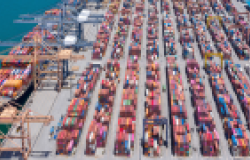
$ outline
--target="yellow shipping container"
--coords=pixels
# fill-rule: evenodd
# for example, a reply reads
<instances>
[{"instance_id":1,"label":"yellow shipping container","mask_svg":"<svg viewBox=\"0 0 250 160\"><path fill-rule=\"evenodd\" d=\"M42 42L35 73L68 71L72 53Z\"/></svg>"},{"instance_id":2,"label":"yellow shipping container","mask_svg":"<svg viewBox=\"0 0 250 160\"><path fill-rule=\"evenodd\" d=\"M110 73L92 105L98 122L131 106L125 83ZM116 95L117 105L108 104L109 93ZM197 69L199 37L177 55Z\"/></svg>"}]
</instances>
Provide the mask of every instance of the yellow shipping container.
<instances>
[{"instance_id":1,"label":"yellow shipping container","mask_svg":"<svg viewBox=\"0 0 250 160\"><path fill-rule=\"evenodd\" d=\"M7 80L3 85L3 87L13 87L17 89L21 88L22 84L22 80Z\"/></svg>"}]
</instances>

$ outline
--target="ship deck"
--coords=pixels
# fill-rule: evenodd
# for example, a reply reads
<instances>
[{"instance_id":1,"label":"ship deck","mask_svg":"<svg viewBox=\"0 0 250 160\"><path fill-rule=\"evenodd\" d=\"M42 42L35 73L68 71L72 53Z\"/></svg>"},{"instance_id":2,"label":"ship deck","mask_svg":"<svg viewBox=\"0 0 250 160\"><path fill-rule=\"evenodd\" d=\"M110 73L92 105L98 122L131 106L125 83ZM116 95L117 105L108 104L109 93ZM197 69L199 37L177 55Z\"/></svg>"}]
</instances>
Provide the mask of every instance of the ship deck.
<instances>
[{"instance_id":1,"label":"ship deck","mask_svg":"<svg viewBox=\"0 0 250 160\"><path fill-rule=\"evenodd\" d=\"M120 107L121 97L124 78L124 74L120 75L121 82L117 86L117 95L114 104L114 109L108 134L108 139L104 154L102 155L91 157L84 154L86 143L86 136L89 125L93 117L98 91L100 88L100 79L104 78L104 72L102 72L94 90L83 130L78 146L74 155L68 156L55 155L56 145L56 140L49 140L49 132L51 127L57 125L62 115L66 114L66 110L70 102L69 100L73 95L74 87L70 93L69 89L64 89L59 93L53 90L53 87L45 87L49 89L38 89L30 98L25 107L29 108L43 115L50 115L54 116L54 121L47 126L40 124L30 124L31 131L32 151L29 157L29 160L67 160L92 160L96 159L103 160L124 160L147 160L153 158L146 157L142 154L141 139L143 136L142 124L144 116L144 112L139 112L143 110L145 98L144 92L145 88L146 62L146 49L147 11L148 10L144 9L145 17L144 15L142 49L142 55L139 61L140 65L138 104L138 109L136 117L136 124L135 149L133 155L130 157L118 157L113 154L115 139L115 135ZM168 139L170 143L168 147L162 147L161 157L154 157L155 160L169 159L174 160L184 159L189 160L197 159L202 160L208 159L219 160L226 159L224 160L243 159L232 157L229 151L227 141L225 137L221 120L217 111L215 103L212 97L212 90L209 84L207 75L205 74L204 70L201 70L201 77L205 76L205 80L206 96L212 107L217 128L220 138L220 143L221 155L218 157L203 157L199 150L200 144L200 140L197 132L193 114L194 110L191 106L189 87L186 79L185 70L186 62L182 59L181 46L176 38L176 42L178 45L178 61L183 79L186 100L185 102L188 107L188 113L190 128L195 129L191 133L192 137L191 144L193 148L190 157L184 158L173 156L171 147L170 130ZM161 83L166 85L166 61L164 57L164 50L162 38L162 13L159 12L160 25L159 26L159 48L160 55L158 63L160 63L161 77ZM225 80L226 86L233 98L234 102L237 106L240 113L240 117L244 124L247 124L231 84L224 70L222 73ZM81 51L77 54L85 54L85 59L73 64L79 66L79 73L84 70L88 62L91 62L91 49L85 51ZM130 44L132 27L130 25L127 41L125 48L125 56L120 61L121 73L125 72L126 61L128 57L128 45ZM162 106L162 116L169 119L168 98L167 92L161 92ZM0 155L0 160L18 160L22 159L20 153L10 152L2 152ZM111 36L110 44L107 49L105 57L101 60L102 64L105 64L110 57L113 37L117 27L117 15L116 20ZM98 29L92 29L92 24L85 24L85 35L91 35L88 40L94 40L97 30ZM195 41L195 56L201 67L204 65L197 43ZM242 64L242 66L248 62L237 59L233 50L234 63ZM243 4L239 2L233 1L238 10L245 10ZM13 126L9 133L16 135L15 126ZM21 140L15 140L15 142L21 145ZM5 143L4 146L12 146L8 143ZM76 83L78 77L71 82ZM145 8L147 8L148 3L145 1ZM171 13L173 17L173 9L171 6ZM158 3L158 10L160 10L160 3ZM176 37L179 37L179 33L176 32ZM248 74L244 73L249 80ZM106 11L102 10L100 12L104 13ZM174 21L176 31L176 21ZM169 131L171 127L171 124L169 124ZM250 135L248 130L248 136Z\"/></svg>"}]
</instances>

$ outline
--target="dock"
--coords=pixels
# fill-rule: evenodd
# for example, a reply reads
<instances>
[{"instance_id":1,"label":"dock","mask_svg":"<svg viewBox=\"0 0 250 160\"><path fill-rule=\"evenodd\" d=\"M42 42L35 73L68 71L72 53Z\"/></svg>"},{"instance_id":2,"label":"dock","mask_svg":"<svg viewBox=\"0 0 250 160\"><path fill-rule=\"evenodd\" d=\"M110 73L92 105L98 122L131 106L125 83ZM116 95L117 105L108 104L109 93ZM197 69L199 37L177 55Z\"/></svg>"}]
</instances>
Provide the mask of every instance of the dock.
<instances>
[{"instance_id":1,"label":"dock","mask_svg":"<svg viewBox=\"0 0 250 160\"><path fill-rule=\"evenodd\" d=\"M121 81L117 85L112 117L110 123L106 145L103 154L92 156L85 155L86 141L86 137L88 132L88 128L93 118L95 109L95 105L98 100L98 92L100 88L100 82L105 76L105 71L102 71L100 77L95 86L88 112L80 140L74 154L69 156L63 155L56 155L56 140L48 138L51 126L56 126L62 116L65 115L71 99L74 98L74 93L76 86L62 88L61 92L54 91L55 85L39 88L30 96L24 107L43 115L52 115L55 119L47 126L40 124L30 124L31 134L32 150L28 159L33 160L96 160L148 160L152 159L157 160L221 160L250 160L250 156L246 157L235 157L231 156L221 120L214 100L211 87L208 80L208 76L202 68L200 71L201 77L205 77L204 79L206 91L206 97L211 105L220 139L220 149L221 155L217 157L203 157L199 149L200 147L200 139L196 127L194 116L194 109L191 103L191 94L189 90L190 84L188 84L186 73L186 61L182 58L182 47L179 41L180 34L178 32L176 21L176 16L173 9L173 1L170 0L170 5L171 15L173 18L177 48L177 62L179 65L183 80L184 91L185 95L188 121L190 125L191 133L191 155L187 157L178 157L173 155L171 145L167 147L161 146L161 155L158 157L148 157L144 156L141 144L143 133L143 119L145 115L144 110L145 95L146 69L147 61L146 57L147 39L147 30L148 26L147 22L148 16L147 12L148 8L148 1L144 1L143 28L143 36L141 50L141 57L139 60L140 72L138 100L136 115L136 124L135 149L131 157L121 157L114 155L116 130L118 123L118 117L120 109L121 98L125 76L126 65L129 54L128 48L131 41L132 25L129 27L128 38L126 39L124 57L119 60L121 73L119 77ZM112 46L113 39L118 25L118 17L116 14L114 27L111 34L105 57L98 61L91 59L92 53L92 48L73 53L77 55L84 55L85 59L77 62L70 62L70 66L77 66L80 68L72 74L72 80L68 79L67 82L69 85L77 82L81 73L87 66L91 62L99 62L103 67L111 56ZM161 81L161 85L167 85L166 69L167 63L164 54L164 47L162 23L163 15L161 11L161 4L158 0L159 32L159 59L153 62L158 62L160 65ZM237 107L240 113L240 117L244 125L248 124L240 105L229 78L224 70L222 74L225 80L225 84ZM169 105L168 92L161 91L161 100L162 116L170 120ZM84 24L86 39L95 42L98 29L91 24ZM23 160L19 152L2 151L0 154L0 160ZM204 61L202 58L197 42L195 42L195 56L201 67L204 66ZM235 51L232 49L232 56L235 63L244 66L250 62L237 58ZM239 11L246 11L243 2L232 1ZM17 126L13 125L9 132L12 135L18 135L17 131ZM93 9L92 12L100 14L104 14L107 9ZM14 145L6 142L2 143L6 147L11 147ZM243 72L250 83L250 79L243 68ZM171 144L170 130L167 143ZM14 142L21 145L21 141L15 138ZM208 31L206 32L210 36L211 44L213 44L212 39ZM250 136L249 130L247 129L248 136ZM169 121L169 131L171 125ZM218 59L215 60L219 63Z\"/></svg>"}]
</instances>

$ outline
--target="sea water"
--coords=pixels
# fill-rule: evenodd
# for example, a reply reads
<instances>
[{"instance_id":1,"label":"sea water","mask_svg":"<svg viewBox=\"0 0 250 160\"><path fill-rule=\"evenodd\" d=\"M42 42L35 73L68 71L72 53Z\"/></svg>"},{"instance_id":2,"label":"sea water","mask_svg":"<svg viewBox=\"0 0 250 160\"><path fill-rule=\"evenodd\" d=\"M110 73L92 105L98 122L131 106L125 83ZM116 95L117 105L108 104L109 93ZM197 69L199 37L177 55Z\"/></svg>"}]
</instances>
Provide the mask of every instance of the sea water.
<instances>
[{"instance_id":1,"label":"sea water","mask_svg":"<svg viewBox=\"0 0 250 160\"><path fill-rule=\"evenodd\" d=\"M14 24L14 20L20 19L19 16L21 14L40 14L44 13L45 10L48 10L55 7L58 2L61 2L61 0L2 0L0 6L0 41L20 41L23 36L28 32L32 30L32 29L36 24L15 23ZM0 53L2 50L2 52L8 48L6 47L0 47Z\"/></svg>"}]
</instances>

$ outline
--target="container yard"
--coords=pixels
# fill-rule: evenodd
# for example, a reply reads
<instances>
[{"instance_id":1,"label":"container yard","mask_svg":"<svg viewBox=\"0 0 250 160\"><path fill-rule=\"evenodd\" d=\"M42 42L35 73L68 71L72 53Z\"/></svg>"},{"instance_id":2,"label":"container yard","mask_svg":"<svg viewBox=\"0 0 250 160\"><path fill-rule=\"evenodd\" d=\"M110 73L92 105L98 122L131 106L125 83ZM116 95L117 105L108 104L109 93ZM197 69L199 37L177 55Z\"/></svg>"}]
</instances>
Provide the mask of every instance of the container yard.
<instances>
[{"instance_id":1,"label":"container yard","mask_svg":"<svg viewBox=\"0 0 250 160\"><path fill-rule=\"evenodd\" d=\"M88 159L110 160L123 159L133 160L164 159L211 159L219 160L250 159L250 94L248 90L250 86L250 65L249 20L250 14L243 2L232 0L191 1L169 0L114 0L102 2L97 1L67 0L67 3L62 3L61 9L55 7L42 13L49 20L45 20L24 36L19 45L12 46L8 56L0 56L1 62L0 77L0 124L12 124L7 134L0 132L0 159L7 160L72 159L77 160ZM34 90L24 106L15 103L26 91L30 86L34 86ZM54 23L55 19L49 16L61 17L66 16L66 20ZM59 43L57 38L65 36L64 43ZM0 41L0 46L14 44ZM22 15L23 20L32 15ZM51 80L47 78L47 74L52 74ZM63 28L63 32L60 36L59 28ZM72 15L74 20L69 20ZM53 24L43 25L49 22ZM34 16L39 19L39 15Z\"/></svg>"}]
</instances>

